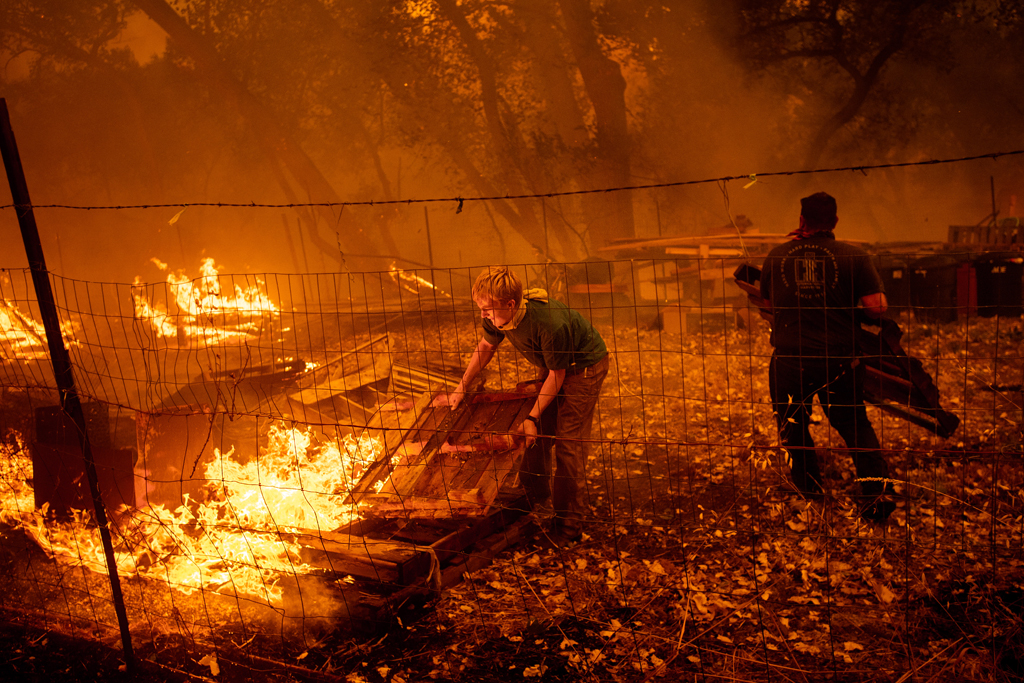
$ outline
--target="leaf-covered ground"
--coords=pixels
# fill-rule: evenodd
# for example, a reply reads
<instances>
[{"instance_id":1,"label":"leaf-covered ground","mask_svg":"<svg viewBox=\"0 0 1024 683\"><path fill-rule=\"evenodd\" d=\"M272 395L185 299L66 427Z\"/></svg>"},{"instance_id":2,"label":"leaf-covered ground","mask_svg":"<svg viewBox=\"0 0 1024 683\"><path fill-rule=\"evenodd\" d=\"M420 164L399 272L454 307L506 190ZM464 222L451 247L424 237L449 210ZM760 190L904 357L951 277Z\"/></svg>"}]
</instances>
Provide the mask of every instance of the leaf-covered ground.
<instances>
[{"instance_id":1,"label":"leaf-covered ground","mask_svg":"<svg viewBox=\"0 0 1024 683\"><path fill-rule=\"evenodd\" d=\"M874 408L870 411L898 483L899 507L887 525L866 524L855 514L853 465L823 418L813 431L823 459L829 495L825 503L809 503L793 492L777 441L766 385L769 348L763 330L705 334L696 338L633 329L608 339L616 361L605 387L588 475L594 515L584 542L565 551L518 549L444 594L428 617L409 627L446 643L389 676L398 678L596 680L690 679L705 680L1017 680L1024 671L1021 627L1024 497L1021 455L1021 322L973 318L968 325L929 325L903 320L905 350L923 360L938 385L946 407L959 414L964 424L948 441Z\"/></svg>"},{"instance_id":2,"label":"leaf-covered ground","mask_svg":"<svg viewBox=\"0 0 1024 683\"><path fill-rule=\"evenodd\" d=\"M768 344L765 330L716 332L683 336L623 326L605 335L615 359L602 395L587 475L593 513L582 543L560 551L520 545L369 637L344 629L262 650L266 680L312 679L361 681L668 680L1014 681L1024 678L1024 545L1024 474L1022 470L1021 320L971 319L969 324L931 325L905 319L903 348L923 361L940 389L944 405L962 418L961 428L947 440L873 408L869 411L886 451L899 494L899 506L887 525L866 524L855 514L853 465L823 418L813 429L824 467L828 496L824 502L805 502L790 485L767 395ZM198 664L210 649L186 638L151 639L144 652L157 658L168 656L209 678L210 664ZM534 373L504 348L488 370L488 389L508 388ZM474 328L442 330L442 351L463 363L476 341ZM245 661L258 644L206 632L225 660ZM413 354L434 344L410 334L403 350ZM221 681L255 675L223 669Z\"/></svg>"}]
</instances>

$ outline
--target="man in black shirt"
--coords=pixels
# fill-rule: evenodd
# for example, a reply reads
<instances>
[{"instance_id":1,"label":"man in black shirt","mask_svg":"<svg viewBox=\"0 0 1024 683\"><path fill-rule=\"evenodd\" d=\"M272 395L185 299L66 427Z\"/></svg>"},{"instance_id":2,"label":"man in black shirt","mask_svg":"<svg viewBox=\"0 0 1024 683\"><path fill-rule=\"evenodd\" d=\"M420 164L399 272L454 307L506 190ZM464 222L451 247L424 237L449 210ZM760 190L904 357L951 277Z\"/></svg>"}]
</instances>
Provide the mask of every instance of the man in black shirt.
<instances>
[{"instance_id":1,"label":"man in black shirt","mask_svg":"<svg viewBox=\"0 0 1024 683\"><path fill-rule=\"evenodd\" d=\"M773 316L772 341L774 349L769 371L770 391L782 445L788 450L794 484L807 496L820 496L822 479L809 428L812 399L816 394L832 426L838 431L852 453L863 496L860 516L871 521L885 521L895 506L891 501L881 500L888 468L862 399L862 380L858 372L856 336L859 315L864 314L876 319L887 311L887 302L880 278L868 254L856 246L836 241L833 231L838 220L835 199L822 191L801 200L802 210L798 229L789 235L794 239L771 250L762 268L761 294L770 303Z\"/></svg>"}]
</instances>

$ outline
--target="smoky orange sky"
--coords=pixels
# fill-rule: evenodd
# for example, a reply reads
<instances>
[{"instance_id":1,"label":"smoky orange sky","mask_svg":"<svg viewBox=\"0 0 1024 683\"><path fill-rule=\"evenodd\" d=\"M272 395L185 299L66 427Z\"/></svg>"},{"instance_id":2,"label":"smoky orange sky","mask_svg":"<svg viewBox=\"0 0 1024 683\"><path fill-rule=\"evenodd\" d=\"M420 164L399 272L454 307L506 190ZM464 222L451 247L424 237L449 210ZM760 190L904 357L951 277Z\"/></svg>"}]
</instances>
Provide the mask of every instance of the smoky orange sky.
<instances>
[{"instance_id":1,"label":"smoky orange sky","mask_svg":"<svg viewBox=\"0 0 1024 683\"><path fill-rule=\"evenodd\" d=\"M838 236L873 242L944 241L950 225L976 224L992 213L994 199L1001 218L1020 214L1024 191L1024 164L1019 157L897 169L766 177L633 192L637 236L698 235L729 224L730 216L745 215L761 233L784 233L796 227L800 197L824 189L838 198L840 218ZM176 217L179 208L80 211L42 208L35 211L49 268L62 276L99 281L160 281L164 277L149 261L153 257L196 275L200 258L210 256L227 272L321 272L338 270L338 264L301 236L298 214L289 209L191 207ZM23 109L17 95L37 56L22 54L7 58L2 84L34 204L117 205L188 202L285 203L270 169L225 151L209 160L204 183L176 186L171 176L158 191L146 178L151 168L188 167L189 149L169 150L156 146L148 158L102 116L34 118ZM777 161L794 140L778 136L777 122L786 108L807 105L772 88L772 81L752 79L712 36L695 36L687 54L690 65L677 90L689 119L676 123L681 132L666 131L663 139L680 144L633 166L635 184L802 170L791 162ZM824 157L823 166L923 161L1024 148L1022 128L1007 111L993 113L992 102L999 94L977 92L978 74L992 71L983 53L976 61L965 61L944 77L906 63L892 67L892 81L931 79L950 90L925 107L945 107L910 132L904 146L883 158L867 154L861 159ZM494 262L528 263L538 260L536 252L483 202L467 202L459 213L455 201L400 206L392 230L401 251L399 264L470 268ZM383 171L400 185L400 198L475 197L476 189L407 146L385 143L380 154ZM144 14L136 12L116 41L141 65L156 65L167 49L167 34ZM344 200L381 199L370 170L343 158L315 158ZM56 131L89 152L74 182L51 183L53 164L61 163L54 139ZM381 208L349 207L336 211L336 224L318 226L328 242L358 224L373 227ZM26 264L15 213L8 208L0 213L0 231L7 247L0 267L17 268ZM977 139L960 147L937 137L927 120L941 118L967 132L977 127ZM632 114L639 117L645 107L643 78L630 78L626 96ZM547 199L543 214L553 224L565 215L566 200ZM105 179L103 169L114 165L139 179L131 184ZM573 261L603 253L555 248L552 258ZM362 268L387 269L392 259L350 260ZM539 188L547 193L579 188L567 186ZM189 122L167 117L168 124L187 127ZM0 201L11 203L5 182ZM188 139L179 127L173 135ZM540 216L540 200L532 200Z\"/></svg>"}]
</instances>

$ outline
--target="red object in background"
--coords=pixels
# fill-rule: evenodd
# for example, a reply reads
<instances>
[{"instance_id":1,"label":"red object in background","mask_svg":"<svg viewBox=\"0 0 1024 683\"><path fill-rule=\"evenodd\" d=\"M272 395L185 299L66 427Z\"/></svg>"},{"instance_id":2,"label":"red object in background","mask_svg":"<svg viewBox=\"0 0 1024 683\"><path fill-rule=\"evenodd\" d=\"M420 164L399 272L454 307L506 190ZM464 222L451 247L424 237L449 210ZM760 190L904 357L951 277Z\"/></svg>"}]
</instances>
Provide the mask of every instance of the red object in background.
<instances>
[{"instance_id":1,"label":"red object in background","mask_svg":"<svg viewBox=\"0 0 1024 683\"><path fill-rule=\"evenodd\" d=\"M957 266L957 318L961 320L977 314L978 293L977 288L977 274L972 262L963 262Z\"/></svg>"}]
</instances>

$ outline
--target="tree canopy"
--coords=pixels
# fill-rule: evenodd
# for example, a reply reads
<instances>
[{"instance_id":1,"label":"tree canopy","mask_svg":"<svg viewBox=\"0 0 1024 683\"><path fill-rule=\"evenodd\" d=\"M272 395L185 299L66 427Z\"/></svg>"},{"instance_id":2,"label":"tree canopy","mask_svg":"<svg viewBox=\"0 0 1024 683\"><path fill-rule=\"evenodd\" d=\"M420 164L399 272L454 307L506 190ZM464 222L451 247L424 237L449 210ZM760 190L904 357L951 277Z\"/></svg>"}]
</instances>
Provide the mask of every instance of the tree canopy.
<instances>
[{"instance_id":1,"label":"tree canopy","mask_svg":"<svg viewBox=\"0 0 1024 683\"><path fill-rule=\"evenodd\" d=\"M618 187L770 168L791 169L1009 149L1020 145L1021 79L1021 11L1008 0L759 1L537 0L303 0L296 2L237 0L82 0L10 0L0 10L0 51L6 62L0 85L31 156L46 175L36 180L35 201L136 204L181 201L305 202L392 201L424 196L499 197ZM649 211L631 191L530 201L496 198L477 217L498 246L488 257L578 259L593 255L611 238L651 233ZM385 205L367 211L316 208L299 214L306 240L335 268L350 254L411 256L404 236L421 215L411 206ZM665 193L652 199L675 232L696 232L721 223L721 204ZM166 38L166 48L146 57L127 39L132 32ZM952 112L970 106L971 120Z\"/></svg>"}]
</instances>

